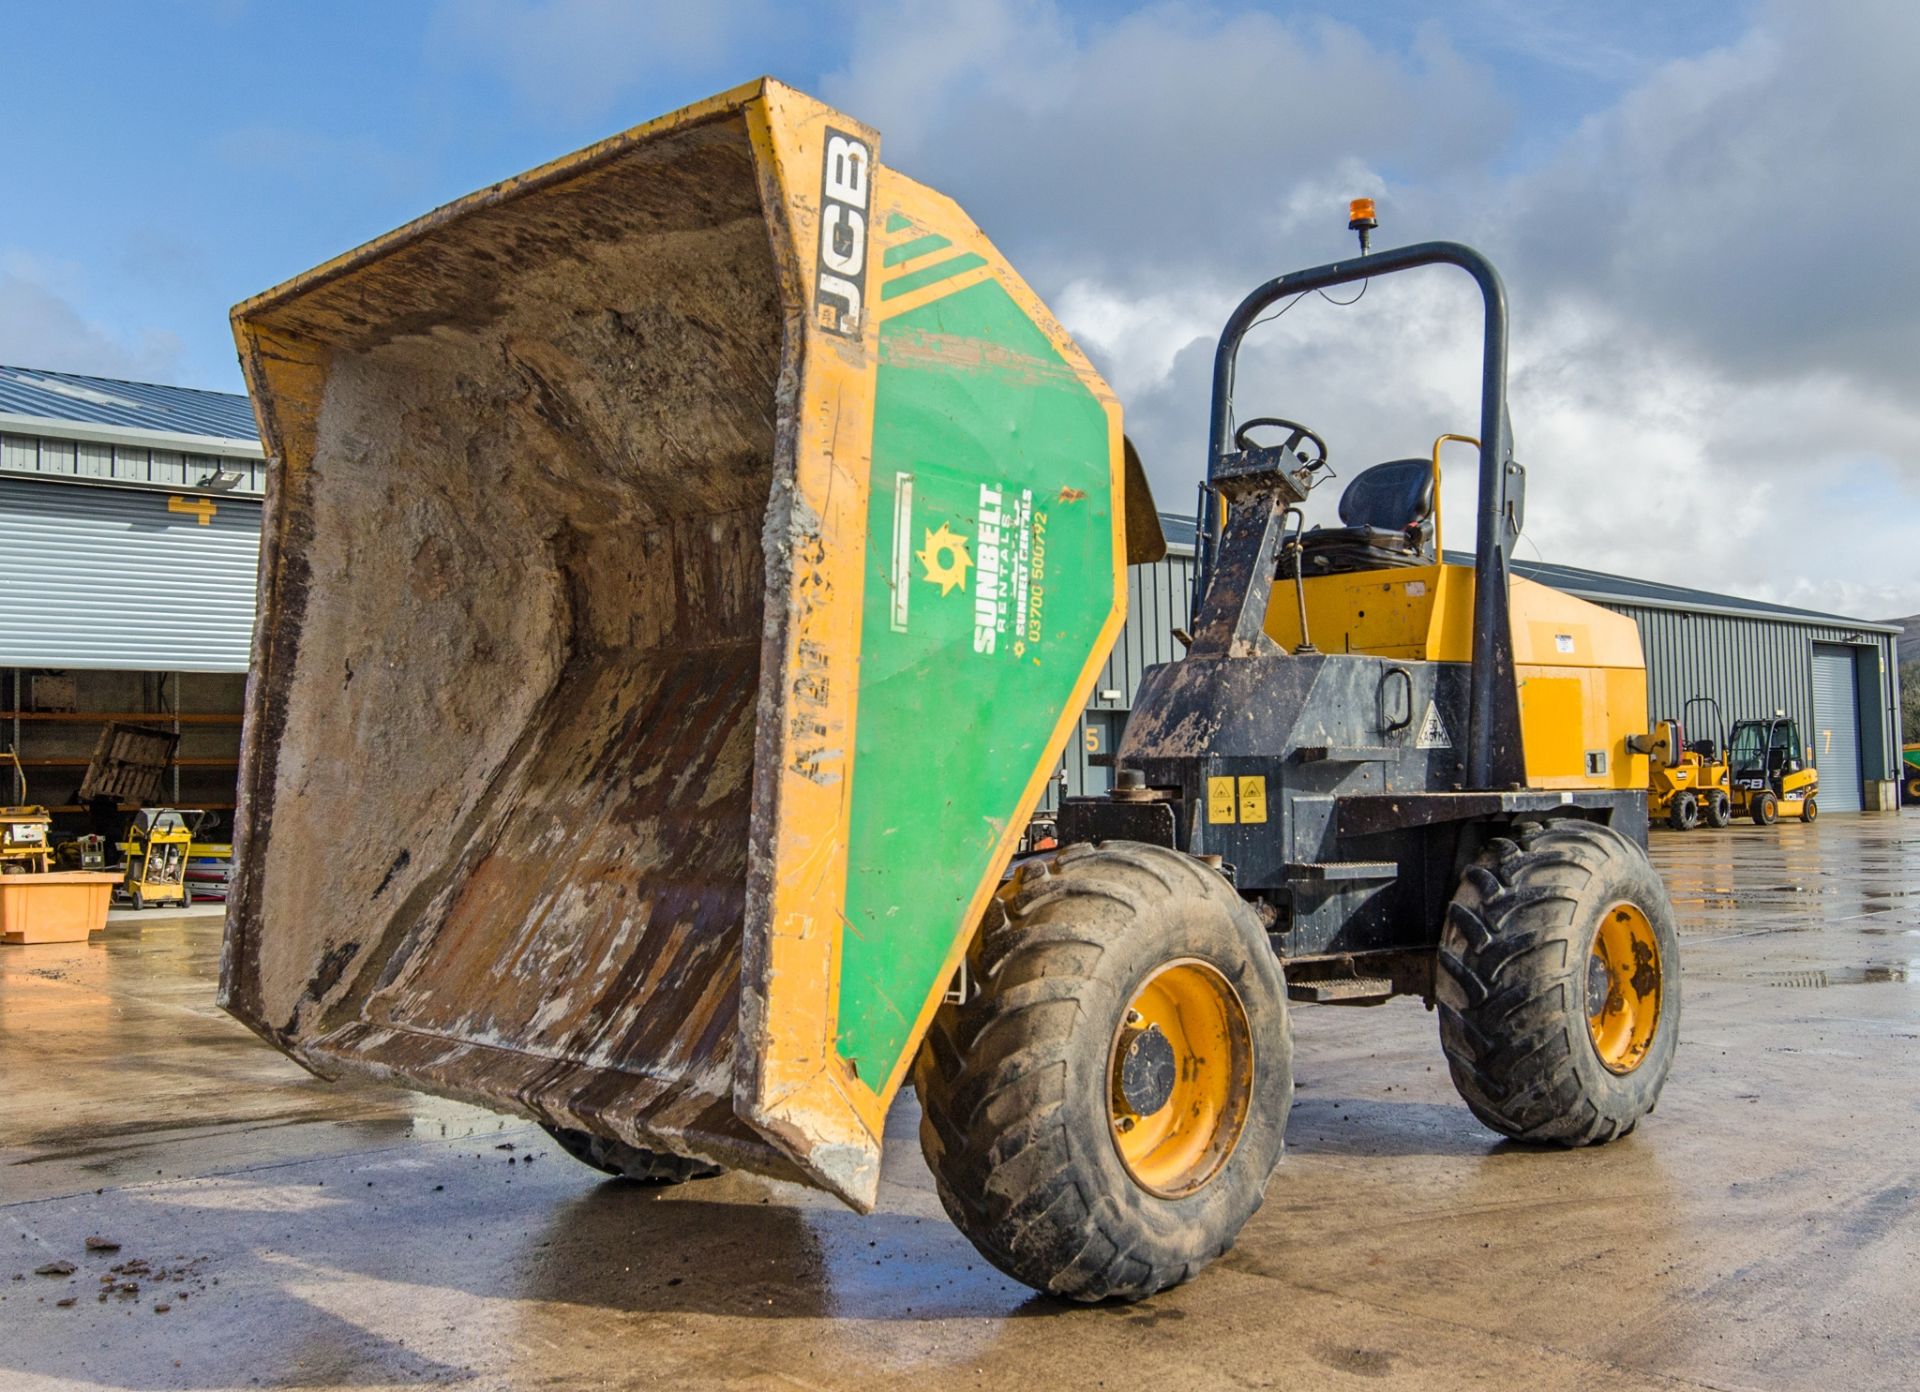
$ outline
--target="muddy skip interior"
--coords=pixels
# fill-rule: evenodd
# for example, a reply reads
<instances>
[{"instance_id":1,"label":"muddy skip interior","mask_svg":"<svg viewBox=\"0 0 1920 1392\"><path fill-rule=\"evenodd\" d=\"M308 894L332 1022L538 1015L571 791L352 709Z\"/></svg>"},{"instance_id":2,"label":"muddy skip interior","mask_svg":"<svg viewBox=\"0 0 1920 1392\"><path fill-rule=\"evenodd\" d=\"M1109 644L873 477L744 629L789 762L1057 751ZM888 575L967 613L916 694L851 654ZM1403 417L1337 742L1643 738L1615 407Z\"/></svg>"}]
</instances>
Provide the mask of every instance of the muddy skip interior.
<instances>
[{"instance_id":1,"label":"muddy skip interior","mask_svg":"<svg viewBox=\"0 0 1920 1392\"><path fill-rule=\"evenodd\" d=\"M275 827L271 842L245 861L226 990L243 1012L321 1069L404 1067L417 1081L562 1122L590 1116L634 1142L675 1135L718 1157L771 1159L732 1113L731 1096L762 628L763 530L775 452L784 324L745 125L735 117L639 145L553 185L395 234L396 245L314 272L255 315L263 371L293 408L268 423L283 460L269 533L268 581L279 589L248 737L278 743L276 761L248 755L245 794Z\"/></svg>"}]
</instances>

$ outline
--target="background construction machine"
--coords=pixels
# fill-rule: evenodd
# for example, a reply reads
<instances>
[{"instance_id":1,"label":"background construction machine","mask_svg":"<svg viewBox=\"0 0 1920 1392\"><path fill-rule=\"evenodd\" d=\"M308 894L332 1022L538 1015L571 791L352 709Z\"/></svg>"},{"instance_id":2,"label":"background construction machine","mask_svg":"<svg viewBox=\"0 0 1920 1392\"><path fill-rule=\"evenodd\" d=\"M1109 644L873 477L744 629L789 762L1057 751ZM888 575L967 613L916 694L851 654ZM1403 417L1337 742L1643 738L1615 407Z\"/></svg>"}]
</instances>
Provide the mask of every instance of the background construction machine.
<instances>
[{"instance_id":1,"label":"background construction machine","mask_svg":"<svg viewBox=\"0 0 1920 1392\"><path fill-rule=\"evenodd\" d=\"M947 1211L988 1258L1022 1281L1071 1299L1136 1298L1187 1278L1234 1241L1278 1163L1292 1087L1288 997L1363 1002L1409 992L1439 1006L1441 1042L1467 1105L1501 1134L1567 1146L1614 1139L1651 1110L1673 1057L1680 1008L1678 950L1667 896L1645 858L1644 672L1632 622L1507 575L1522 502L1505 423L1505 300L1493 268L1467 247L1429 243L1280 278L1235 311L1216 364L1206 566L1189 655L1149 674L1122 742L1114 796L1063 808L1057 849L1008 866L1121 621L1128 561L1158 554L1155 516L1110 392L1069 337L957 205L880 164L875 132L775 82L758 81L465 199L238 307L234 324L272 464L222 995L228 1009L314 1070L386 1077L536 1118L590 1165L660 1183L737 1167L820 1185L863 1210L877 1200L885 1112L911 1072L923 1107L922 1143ZM1337 533L1300 538L1310 575L1274 592L1283 535L1317 473L1296 447L1232 439L1231 366L1246 326L1280 298L1429 265L1466 269L1486 297L1476 565L1440 565L1431 466L1362 474Z\"/></svg>"},{"instance_id":2,"label":"background construction machine","mask_svg":"<svg viewBox=\"0 0 1920 1392\"><path fill-rule=\"evenodd\" d=\"M46 807L27 803L27 785L23 767L12 747L0 752L0 768L11 765L5 775L17 785L19 802L0 807L0 873L45 873L52 868L51 814Z\"/></svg>"},{"instance_id":3,"label":"background construction machine","mask_svg":"<svg viewBox=\"0 0 1920 1392\"><path fill-rule=\"evenodd\" d=\"M119 850L123 858L123 876L119 892L135 910L168 905L188 906L193 899L187 876L193 832L206 814L198 811L182 812L172 808L142 808L135 813Z\"/></svg>"},{"instance_id":4,"label":"background construction machine","mask_svg":"<svg viewBox=\"0 0 1920 1392\"><path fill-rule=\"evenodd\" d=\"M1669 718L1656 722L1653 732L1636 743L1650 755L1649 816L1654 822L1664 821L1675 830L1690 830L1703 823L1717 829L1730 825L1732 814L1730 771L1722 741L1724 726L1718 703L1713 698L1693 697L1684 704L1682 721ZM1711 720L1703 726L1692 722L1696 706ZM1697 732L1704 727L1710 733L1688 741L1687 729Z\"/></svg>"},{"instance_id":5,"label":"background construction machine","mask_svg":"<svg viewBox=\"0 0 1920 1392\"><path fill-rule=\"evenodd\" d=\"M1757 825L1771 825L1783 816L1811 822L1817 819L1818 770L1813 765L1811 747L1802 743L1796 719L1779 710L1771 717L1739 720L1727 737L1732 806L1736 814L1749 816Z\"/></svg>"}]
</instances>

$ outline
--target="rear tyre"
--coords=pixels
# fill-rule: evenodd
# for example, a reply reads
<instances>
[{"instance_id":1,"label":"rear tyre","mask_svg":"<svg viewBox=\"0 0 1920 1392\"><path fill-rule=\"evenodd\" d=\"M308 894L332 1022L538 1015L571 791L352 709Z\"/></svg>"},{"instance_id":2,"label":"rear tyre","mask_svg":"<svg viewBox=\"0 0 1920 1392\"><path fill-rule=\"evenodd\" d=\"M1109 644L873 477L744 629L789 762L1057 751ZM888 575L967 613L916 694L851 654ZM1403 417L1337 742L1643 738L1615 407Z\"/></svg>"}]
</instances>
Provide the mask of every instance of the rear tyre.
<instances>
[{"instance_id":1,"label":"rear tyre","mask_svg":"<svg viewBox=\"0 0 1920 1392\"><path fill-rule=\"evenodd\" d=\"M1764 790L1754 796L1751 803L1750 812L1752 819L1757 825L1770 826L1776 823L1778 815L1778 808L1776 796L1771 790Z\"/></svg>"},{"instance_id":2,"label":"rear tyre","mask_svg":"<svg viewBox=\"0 0 1920 1392\"><path fill-rule=\"evenodd\" d=\"M1117 842L1069 847L1050 862L1029 865L1015 894L996 902L978 953L978 993L964 1005L942 1007L915 1064L923 1149L948 1215L989 1261L1011 1277L1048 1294L1076 1301L1137 1300L1185 1280L1228 1249L1258 1206L1278 1160L1292 1092L1290 1028L1282 973L1259 920L1219 873L1169 849Z\"/></svg>"},{"instance_id":3,"label":"rear tyre","mask_svg":"<svg viewBox=\"0 0 1920 1392\"><path fill-rule=\"evenodd\" d=\"M1680 1020L1680 970L1676 930L1664 886L1639 847L1611 828L1581 821L1519 825L1512 836L1496 838L1465 872L1442 927L1437 988L1441 1039L1456 1089L1482 1123L1513 1139L1574 1147L1607 1142L1627 1133L1654 1107L1671 1066Z\"/></svg>"},{"instance_id":4,"label":"rear tyre","mask_svg":"<svg viewBox=\"0 0 1920 1392\"><path fill-rule=\"evenodd\" d=\"M1729 795L1724 791L1716 791L1711 794L1706 803L1704 814L1707 825L1714 829L1723 829L1730 825L1732 817Z\"/></svg>"},{"instance_id":5,"label":"rear tyre","mask_svg":"<svg viewBox=\"0 0 1920 1392\"><path fill-rule=\"evenodd\" d=\"M702 1161L637 1147L580 1130L551 1126L542 1127L572 1158L610 1175L644 1185L661 1186L717 1176L724 1173L723 1167Z\"/></svg>"},{"instance_id":6,"label":"rear tyre","mask_svg":"<svg viewBox=\"0 0 1920 1392\"><path fill-rule=\"evenodd\" d=\"M1802 818L1804 822L1809 823L1815 822L1818 817L1818 808L1816 799L1810 796L1804 802L1802 812Z\"/></svg>"},{"instance_id":7,"label":"rear tyre","mask_svg":"<svg viewBox=\"0 0 1920 1392\"><path fill-rule=\"evenodd\" d=\"M142 888L136 886L131 892L130 899L132 908L137 911L143 911L146 907L146 899Z\"/></svg>"},{"instance_id":8,"label":"rear tyre","mask_svg":"<svg viewBox=\"0 0 1920 1392\"><path fill-rule=\"evenodd\" d=\"M1905 785L1906 798L1910 804L1920 805L1920 776L1908 778Z\"/></svg>"},{"instance_id":9,"label":"rear tyre","mask_svg":"<svg viewBox=\"0 0 1920 1392\"><path fill-rule=\"evenodd\" d=\"M1700 806L1695 794L1690 791L1683 791L1674 797L1669 812L1669 824L1674 830L1689 831L1696 828L1700 819Z\"/></svg>"}]
</instances>

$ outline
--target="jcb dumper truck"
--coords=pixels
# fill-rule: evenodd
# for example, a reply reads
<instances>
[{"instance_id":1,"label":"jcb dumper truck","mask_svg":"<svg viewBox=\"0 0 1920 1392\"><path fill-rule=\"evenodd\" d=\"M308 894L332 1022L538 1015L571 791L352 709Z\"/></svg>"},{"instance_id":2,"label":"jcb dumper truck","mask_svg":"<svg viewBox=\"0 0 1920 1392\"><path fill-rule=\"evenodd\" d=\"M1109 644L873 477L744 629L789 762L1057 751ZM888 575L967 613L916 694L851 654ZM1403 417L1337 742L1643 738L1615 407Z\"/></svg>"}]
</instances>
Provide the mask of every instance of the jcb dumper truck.
<instances>
[{"instance_id":1,"label":"jcb dumper truck","mask_svg":"<svg viewBox=\"0 0 1920 1392\"><path fill-rule=\"evenodd\" d=\"M1138 1298L1188 1277L1233 1243L1278 1163L1291 1092L1289 997L1365 1003L1408 992L1436 1006L1451 1073L1473 1111L1503 1135L1568 1146L1624 1135L1653 1106L1675 1048L1680 983L1671 909L1645 854L1644 677L1631 623L1506 575L1520 510L1504 415L1505 307L1493 269L1468 248L1433 242L1281 278L1248 298L1221 341L1207 494L1207 569L1188 655L1149 674L1122 742L1114 795L1062 808L1062 849L1011 862L1122 620L1129 562L1159 555L1158 524L1109 388L1031 290L954 203L884 165L876 132L774 81L759 81L475 194L237 307L235 331L272 463L222 991L226 1008L315 1072L386 1078L535 1119L589 1164L661 1183L737 1168L820 1186L862 1210L876 1202L885 1112L911 1075L923 1110L922 1143L947 1210L988 1258L1021 1281L1070 1299ZM1477 563L1439 563L1435 456L1359 473L1326 536L1288 527L1317 478L1302 426L1264 446L1231 425L1232 358L1246 326L1283 297L1431 264L1468 270L1487 299Z\"/></svg>"}]
</instances>

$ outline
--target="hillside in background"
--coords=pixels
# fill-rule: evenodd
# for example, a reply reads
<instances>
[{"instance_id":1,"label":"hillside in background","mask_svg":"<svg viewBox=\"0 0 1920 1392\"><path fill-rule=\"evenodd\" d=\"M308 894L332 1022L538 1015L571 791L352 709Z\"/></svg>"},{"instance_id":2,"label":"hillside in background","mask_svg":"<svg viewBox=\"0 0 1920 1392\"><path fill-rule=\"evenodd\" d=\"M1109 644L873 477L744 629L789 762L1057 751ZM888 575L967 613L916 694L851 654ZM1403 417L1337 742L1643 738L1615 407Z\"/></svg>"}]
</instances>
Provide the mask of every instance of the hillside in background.
<instances>
[{"instance_id":1,"label":"hillside in background","mask_svg":"<svg viewBox=\"0 0 1920 1392\"><path fill-rule=\"evenodd\" d=\"M1884 621L1902 628L1898 643L1901 672L1901 719L1903 742L1920 742L1920 615Z\"/></svg>"}]
</instances>

